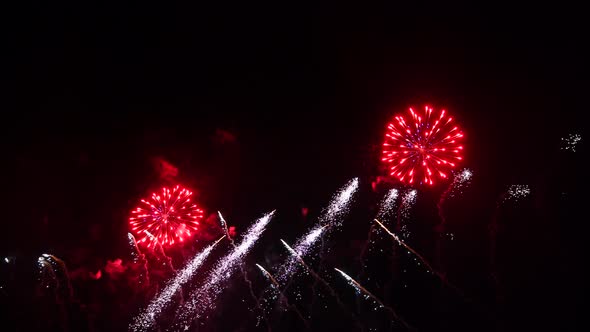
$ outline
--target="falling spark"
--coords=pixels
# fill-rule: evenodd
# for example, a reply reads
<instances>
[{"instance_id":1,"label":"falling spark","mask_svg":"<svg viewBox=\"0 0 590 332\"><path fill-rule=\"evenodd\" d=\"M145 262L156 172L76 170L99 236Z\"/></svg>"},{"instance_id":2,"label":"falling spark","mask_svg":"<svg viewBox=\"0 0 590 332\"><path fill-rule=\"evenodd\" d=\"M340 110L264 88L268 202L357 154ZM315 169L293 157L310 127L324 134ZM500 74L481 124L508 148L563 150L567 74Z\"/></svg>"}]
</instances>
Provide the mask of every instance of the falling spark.
<instances>
[{"instance_id":1,"label":"falling spark","mask_svg":"<svg viewBox=\"0 0 590 332\"><path fill-rule=\"evenodd\" d=\"M561 145L562 143L561 149L567 151L576 152L576 148L582 139L581 135L576 133L572 133L574 134L569 134L567 137L561 138Z\"/></svg>"},{"instance_id":2,"label":"falling spark","mask_svg":"<svg viewBox=\"0 0 590 332\"><path fill-rule=\"evenodd\" d=\"M182 285L186 283L195 273L214 248L225 236L223 236L212 244L207 247L194 257L182 270L178 272L176 276L168 282L163 291L152 300L146 309L141 312L134 320L134 321L130 326L130 330L137 331L147 330L154 326L157 318L172 299L173 296L180 290Z\"/></svg>"},{"instance_id":3,"label":"falling spark","mask_svg":"<svg viewBox=\"0 0 590 332\"><path fill-rule=\"evenodd\" d=\"M335 270L341 274L349 284L351 286L354 288L357 294L364 294L364 298L368 300L372 299L376 305L380 308L382 308L387 311L392 315L394 319L398 321L407 329L412 329L391 307L387 306L382 302L374 295L366 289L359 283L344 272L339 269L335 268Z\"/></svg>"},{"instance_id":4,"label":"falling spark","mask_svg":"<svg viewBox=\"0 0 590 332\"><path fill-rule=\"evenodd\" d=\"M245 256L249 251L265 230L275 211L272 211L256 221L245 234L245 236L241 243L237 246L228 254L219 260L213 271L211 271L203 286L197 289L191 293L189 299L177 312L178 323L182 328L186 329L190 328L191 320L203 317L206 311L214 308L214 302L217 297L224 289L223 282L228 280L231 275L235 272L237 264L242 262Z\"/></svg>"}]
</instances>

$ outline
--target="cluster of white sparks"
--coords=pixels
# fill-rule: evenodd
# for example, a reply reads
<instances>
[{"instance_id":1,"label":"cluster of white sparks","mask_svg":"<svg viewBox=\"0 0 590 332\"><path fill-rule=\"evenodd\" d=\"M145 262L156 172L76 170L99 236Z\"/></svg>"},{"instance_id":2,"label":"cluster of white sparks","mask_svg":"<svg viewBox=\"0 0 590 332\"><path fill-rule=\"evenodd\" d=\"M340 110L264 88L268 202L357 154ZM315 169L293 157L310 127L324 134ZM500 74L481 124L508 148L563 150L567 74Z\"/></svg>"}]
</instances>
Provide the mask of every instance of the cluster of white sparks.
<instances>
[{"instance_id":1,"label":"cluster of white sparks","mask_svg":"<svg viewBox=\"0 0 590 332\"><path fill-rule=\"evenodd\" d=\"M456 193L461 193L461 192L465 187L469 185L473 176L473 172L470 169L466 168L456 174L453 180L451 192L450 191L449 196L453 197Z\"/></svg>"},{"instance_id":2,"label":"cluster of white sparks","mask_svg":"<svg viewBox=\"0 0 590 332\"><path fill-rule=\"evenodd\" d=\"M340 226L342 217L347 213L354 194L358 189L359 183L358 178L354 178L348 182L345 186L336 193L328 206L324 210L322 215L319 219L319 223L315 226L306 234L298 239L293 249L296 255L300 257L304 257L323 234L332 227ZM277 279L280 283L284 283L294 274L298 267L298 264L295 257L290 257L284 265L280 269L277 275Z\"/></svg>"},{"instance_id":3,"label":"cluster of white sparks","mask_svg":"<svg viewBox=\"0 0 590 332\"><path fill-rule=\"evenodd\" d=\"M191 292L189 299L177 312L179 323L184 329L188 329L193 319L202 317L206 312L214 307L214 302L218 295L222 292L224 284L234 273L239 263L241 263L245 256L260 237L266 228L274 213L274 211L265 215L256 221L245 234L241 243L233 248L231 252L219 260L217 264L201 287Z\"/></svg>"},{"instance_id":4,"label":"cluster of white sparks","mask_svg":"<svg viewBox=\"0 0 590 332\"><path fill-rule=\"evenodd\" d=\"M531 191L528 185L511 185L507 191L506 194L505 200L512 200L517 201L527 196L531 193Z\"/></svg>"},{"instance_id":5,"label":"cluster of white sparks","mask_svg":"<svg viewBox=\"0 0 590 332\"><path fill-rule=\"evenodd\" d=\"M173 296L180 290L182 285L186 283L195 273L209 255L216 245L221 241L222 237L214 243L208 246L193 258L182 270L178 272L176 276L169 281L162 292L157 295L149 304L148 307L135 317L134 321L130 326L130 330L135 331L140 331L147 330L154 326L157 318L168 304L171 302Z\"/></svg>"},{"instance_id":6,"label":"cluster of white sparks","mask_svg":"<svg viewBox=\"0 0 590 332\"><path fill-rule=\"evenodd\" d=\"M576 133L572 134L569 134L567 137L561 138L561 149L573 152L576 152L576 148L579 143L582 139L581 135Z\"/></svg>"},{"instance_id":7,"label":"cluster of white sparks","mask_svg":"<svg viewBox=\"0 0 590 332\"><path fill-rule=\"evenodd\" d=\"M399 195L399 190L395 188L393 188L389 190L389 191L381 202L380 205L377 215L378 218L384 218L389 215L390 215L392 211L395 206L395 202Z\"/></svg>"}]
</instances>

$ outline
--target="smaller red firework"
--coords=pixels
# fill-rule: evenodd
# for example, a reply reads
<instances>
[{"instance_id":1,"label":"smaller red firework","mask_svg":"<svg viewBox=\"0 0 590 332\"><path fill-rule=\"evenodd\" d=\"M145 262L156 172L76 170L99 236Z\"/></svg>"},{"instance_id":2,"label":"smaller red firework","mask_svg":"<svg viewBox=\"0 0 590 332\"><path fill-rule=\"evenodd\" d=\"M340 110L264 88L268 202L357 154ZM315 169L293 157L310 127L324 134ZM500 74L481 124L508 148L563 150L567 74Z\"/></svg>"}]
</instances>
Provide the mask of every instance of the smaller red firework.
<instances>
[{"instance_id":1,"label":"smaller red firework","mask_svg":"<svg viewBox=\"0 0 590 332\"><path fill-rule=\"evenodd\" d=\"M191 199L193 192L178 185L171 190L166 187L161 189L160 194L154 193L147 199L141 199L141 205L132 211L129 220L131 231L139 238L138 243L147 243L148 246L154 246L158 243L164 246L168 246L182 242L186 239L191 237L198 230L199 222L203 217L203 212Z\"/></svg>"},{"instance_id":2,"label":"smaller red firework","mask_svg":"<svg viewBox=\"0 0 590 332\"><path fill-rule=\"evenodd\" d=\"M461 156L463 148L461 142L464 136L461 130L456 126L452 124L452 117L448 116L445 110L434 113L432 108L426 106L423 112L415 112L411 107L409 110L410 116L397 115L392 122L388 124L385 140L383 144L383 156L382 161L387 164L390 170L390 175L398 179L403 183L412 184L416 182L433 185L435 176L446 179L451 169L455 168L458 162L462 160Z\"/></svg>"}]
</instances>

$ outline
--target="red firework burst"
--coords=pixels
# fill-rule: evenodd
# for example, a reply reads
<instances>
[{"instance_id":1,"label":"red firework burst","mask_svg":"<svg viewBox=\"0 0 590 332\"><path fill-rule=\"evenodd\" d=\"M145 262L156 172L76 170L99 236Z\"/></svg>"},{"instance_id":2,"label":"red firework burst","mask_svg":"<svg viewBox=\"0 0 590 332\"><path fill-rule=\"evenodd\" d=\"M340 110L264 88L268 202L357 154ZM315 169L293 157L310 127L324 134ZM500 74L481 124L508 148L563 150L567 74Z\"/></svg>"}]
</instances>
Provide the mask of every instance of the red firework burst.
<instances>
[{"instance_id":1,"label":"red firework burst","mask_svg":"<svg viewBox=\"0 0 590 332\"><path fill-rule=\"evenodd\" d=\"M139 239L138 243L147 243L148 246L158 243L162 245L172 245L192 236L198 230L199 222L203 217L203 212L191 199L193 192L178 185L171 190L165 187L161 189L160 193L154 193L147 199L141 199L141 205L132 211L129 220L131 230L137 235Z\"/></svg>"},{"instance_id":2,"label":"red firework burst","mask_svg":"<svg viewBox=\"0 0 590 332\"><path fill-rule=\"evenodd\" d=\"M445 109L434 116L432 108L426 106L424 112L419 114L409 107L410 117L406 118L402 115L395 116L393 121L388 124L385 140L383 144L383 156L382 161L389 165L391 176L398 178L401 182L411 184L418 182L432 185L434 176L445 179L449 171L457 165L462 159L461 155L463 147L460 143L464 136L460 129L452 124L452 118L447 115Z\"/></svg>"}]
</instances>

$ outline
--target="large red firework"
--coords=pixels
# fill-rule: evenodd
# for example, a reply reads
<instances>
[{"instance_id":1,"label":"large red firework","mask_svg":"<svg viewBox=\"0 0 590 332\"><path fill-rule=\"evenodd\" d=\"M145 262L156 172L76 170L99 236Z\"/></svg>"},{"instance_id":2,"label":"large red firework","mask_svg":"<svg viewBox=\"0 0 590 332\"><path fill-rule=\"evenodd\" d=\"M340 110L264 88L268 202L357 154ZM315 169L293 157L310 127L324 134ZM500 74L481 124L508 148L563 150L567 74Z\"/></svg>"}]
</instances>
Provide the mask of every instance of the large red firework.
<instances>
[{"instance_id":1,"label":"large red firework","mask_svg":"<svg viewBox=\"0 0 590 332\"><path fill-rule=\"evenodd\" d=\"M452 118L448 116L445 110L441 110L440 113L433 114L432 108L426 106L423 112L419 113L409 108L410 116L397 115L388 125L385 140L383 144L383 156L382 161L389 165L390 174L406 184L421 183L432 185L435 177L446 179L450 170L455 167L462 159L461 155L463 148L461 142L464 136L460 129L452 123Z\"/></svg>"},{"instance_id":2,"label":"large red firework","mask_svg":"<svg viewBox=\"0 0 590 332\"><path fill-rule=\"evenodd\" d=\"M193 192L178 185L171 190L166 187L162 188L160 193L154 193L147 199L141 199L141 205L132 211L129 220L131 230L139 239L138 243L147 243L148 246L155 246L157 242L162 245L172 245L181 242L190 237L198 230L199 222L203 217L203 212L191 199Z\"/></svg>"}]
</instances>

